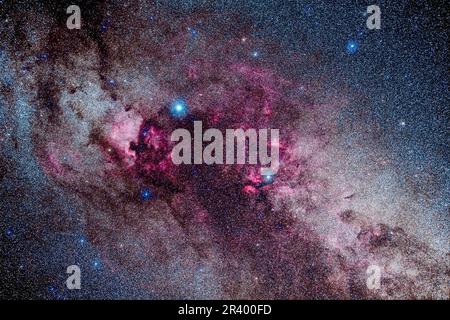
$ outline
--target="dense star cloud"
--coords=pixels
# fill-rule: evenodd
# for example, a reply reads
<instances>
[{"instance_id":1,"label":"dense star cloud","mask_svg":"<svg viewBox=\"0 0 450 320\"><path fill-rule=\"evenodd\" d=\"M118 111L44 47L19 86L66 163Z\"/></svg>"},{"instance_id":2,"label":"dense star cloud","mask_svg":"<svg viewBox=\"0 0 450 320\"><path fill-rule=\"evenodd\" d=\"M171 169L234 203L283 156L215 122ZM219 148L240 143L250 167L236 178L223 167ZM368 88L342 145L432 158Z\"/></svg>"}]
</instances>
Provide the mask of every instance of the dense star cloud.
<instances>
[{"instance_id":1,"label":"dense star cloud","mask_svg":"<svg viewBox=\"0 0 450 320\"><path fill-rule=\"evenodd\" d=\"M399 88L385 84L394 71L382 68L380 77L368 63L381 58L363 51L373 41L380 52L391 37L377 38L383 30L365 31L365 6L347 5L336 11L336 20L341 14L361 25L353 39L338 29L328 28L340 40L339 52L323 30L314 37L306 30L317 22L324 28L331 26L323 4L282 6L254 4L159 3L106 1L81 3L82 29L67 29L67 4L2 3L1 94L1 202L3 237L1 267L9 284L0 291L3 297L88 298L252 298L257 299L448 298L448 173L448 153L441 145L445 122L445 93L438 94L429 105L426 99L433 89L414 75L409 61L403 62L406 73ZM204 129L279 129L280 168L274 175L261 175L261 164L174 164L171 153L175 143L169 137L174 130L182 128L194 133L194 121L201 121ZM397 99L405 99L411 85L426 93L417 104L435 119L423 118L421 124L436 131L430 143L428 134L402 133L418 114L391 119L381 111L384 103L395 105ZM67 265L81 265L83 290L71 291L64 286ZM423 63L431 77L438 73L441 52ZM413 161L394 145L401 139L408 140L416 157ZM381 269L379 289L368 286L368 270ZM412 8L402 4L391 7L392 15L407 15ZM296 27L292 15L305 19L304 29ZM423 154L430 156L432 165L423 171L421 166L430 161ZM386 30L397 28L387 17ZM425 11L423 31L428 33Z\"/></svg>"}]
</instances>

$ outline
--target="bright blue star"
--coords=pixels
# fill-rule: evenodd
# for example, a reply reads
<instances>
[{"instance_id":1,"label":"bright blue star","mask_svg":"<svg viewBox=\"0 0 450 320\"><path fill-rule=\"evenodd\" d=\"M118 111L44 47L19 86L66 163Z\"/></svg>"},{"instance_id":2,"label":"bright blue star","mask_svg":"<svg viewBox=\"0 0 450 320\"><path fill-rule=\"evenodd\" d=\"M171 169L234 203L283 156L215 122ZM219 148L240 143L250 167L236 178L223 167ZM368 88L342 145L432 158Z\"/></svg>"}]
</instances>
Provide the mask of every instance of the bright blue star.
<instances>
[{"instance_id":1,"label":"bright blue star","mask_svg":"<svg viewBox=\"0 0 450 320\"><path fill-rule=\"evenodd\" d=\"M261 54L257 51L253 51L251 54L252 57L254 58L258 58L260 55Z\"/></svg>"},{"instance_id":2,"label":"bright blue star","mask_svg":"<svg viewBox=\"0 0 450 320\"><path fill-rule=\"evenodd\" d=\"M140 194L142 201L147 201L153 198L153 195L150 189L146 188L144 188L141 192Z\"/></svg>"},{"instance_id":3,"label":"bright blue star","mask_svg":"<svg viewBox=\"0 0 450 320\"><path fill-rule=\"evenodd\" d=\"M272 174L267 174L262 176L263 182L265 184L269 184L273 183L274 179L274 175Z\"/></svg>"},{"instance_id":4,"label":"bright blue star","mask_svg":"<svg viewBox=\"0 0 450 320\"><path fill-rule=\"evenodd\" d=\"M354 54L358 51L359 47L358 43L357 42L353 40L349 40L347 43L346 48L347 53L350 54Z\"/></svg>"},{"instance_id":5,"label":"bright blue star","mask_svg":"<svg viewBox=\"0 0 450 320\"><path fill-rule=\"evenodd\" d=\"M196 38L198 35L198 31L196 29L189 27L188 30L192 38Z\"/></svg>"},{"instance_id":6,"label":"bright blue star","mask_svg":"<svg viewBox=\"0 0 450 320\"><path fill-rule=\"evenodd\" d=\"M102 265L100 260L99 259L95 259L93 262L93 266L96 270L97 269L101 268Z\"/></svg>"},{"instance_id":7,"label":"bright blue star","mask_svg":"<svg viewBox=\"0 0 450 320\"><path fill-rule=\"evenodd\" d=\"M86 243L86 239L84 237L80 237L79 241L81 245L84 245Z\"/></svg>"},{"instance_id":8,"label":"bright blue star","mask_svg":"<svg viewBox=\"0 0 450 320\"><path fill-rule=\"evenodd\" d=\"M10 227L8 229L7 227L6 233L5 231L7 237L9 238L13 237L14 233L13 229Z\"/></svg>"},{"instance_id":9,"label":"bright blue star","mask_svg":"<svg viewBox=\"0 0 450 320\"><path fill-rule=\"evenodd\" d=\"M178 118L184 118L188 113L188 107L184 99L177 99L173 101L170 106L170 111L173 117Z\"/></svg>"}]
</instances>

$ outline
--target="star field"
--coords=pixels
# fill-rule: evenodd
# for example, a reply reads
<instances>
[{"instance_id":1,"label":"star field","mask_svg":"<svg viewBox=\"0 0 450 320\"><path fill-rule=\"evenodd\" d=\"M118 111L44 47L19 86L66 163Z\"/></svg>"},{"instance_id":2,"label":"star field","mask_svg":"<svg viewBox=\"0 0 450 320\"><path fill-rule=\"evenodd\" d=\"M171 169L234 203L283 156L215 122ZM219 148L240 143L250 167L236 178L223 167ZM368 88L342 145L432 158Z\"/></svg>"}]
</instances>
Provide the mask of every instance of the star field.
<instances>
[{"instance_id":1,"label":"star field","mask_svg":"<svg viewBox=\"0 0 450 320\"><path fill-rule=\"evenodd\" d=\"M29 1L0 1L0 192L1 270L0 298L5 299L300 299L448 299L449 238L448 57L445 2L380 1L381 30L367 29L367 3L359 1L336 3L321 1L189 1L63 1L44 3ZM272 175L260 175L260 165L176 165L172 163L170 133L181 127L193 133L194 121L202 121L204 128L280 128L280 171ZM69 290L65 284L69 265L79 265L82 276L81 290ZM67 6L77 3L81 9L81 30L67 30ZM381 288L372 291L366 284L368 266L381 267Z\"/></svg>"}]
</instances>

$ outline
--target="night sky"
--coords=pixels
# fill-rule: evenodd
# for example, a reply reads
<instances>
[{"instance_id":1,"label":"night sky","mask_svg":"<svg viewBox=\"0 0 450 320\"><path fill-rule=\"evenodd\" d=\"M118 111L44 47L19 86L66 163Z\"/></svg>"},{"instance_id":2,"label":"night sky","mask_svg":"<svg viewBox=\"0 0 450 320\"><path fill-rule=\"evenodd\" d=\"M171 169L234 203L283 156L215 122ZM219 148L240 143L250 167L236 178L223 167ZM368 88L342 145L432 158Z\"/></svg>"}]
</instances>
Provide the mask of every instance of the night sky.
<instances>
[{"instance_id":1,"label":"night sky","mask_svg":"<svg viewBox=\"0 0 450 320\"><path fill-rule=\"evenodd\" d=\"M0 256L0 298L5 299L278 299L449 299L449 190L448 4L444 1L257 1L44 1L0 1ZM279 128L281 170L272 177L259 176L259 165L174 165L170 159L170 133L177 128L192 130L193 121L203 121L204 128ZM381 30L368 30L366 6L374 4L381 7ZM81 29L68 30L66 8L73 3L81 7ZM65 283L70 264L81 268L81 290L68 290ZM372 291L366 286L367 268L374 265L381 268L381 287Z\"/></svg>"}]
</instances>

